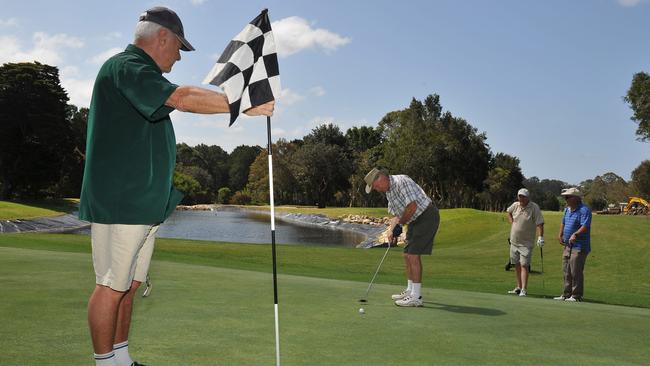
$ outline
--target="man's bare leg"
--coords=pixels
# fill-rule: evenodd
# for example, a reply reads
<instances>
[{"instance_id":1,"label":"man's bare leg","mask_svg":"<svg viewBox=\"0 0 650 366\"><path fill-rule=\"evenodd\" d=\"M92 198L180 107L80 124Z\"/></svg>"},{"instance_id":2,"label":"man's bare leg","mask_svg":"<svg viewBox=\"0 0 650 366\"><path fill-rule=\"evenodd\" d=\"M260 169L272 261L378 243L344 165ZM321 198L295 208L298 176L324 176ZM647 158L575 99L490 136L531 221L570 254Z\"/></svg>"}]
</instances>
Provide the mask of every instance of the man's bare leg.
<instances>
[{"instance_id":1,"label":"man's bare leg","mask_svg":"<svg viewBox=\"0 0 650 366\"><path fill-rule=\"evenodd\" d=\"M105 354L113 351L113 342L115 338L116 324L120 302L126 293L113 290L109 287L97 284L88 302L88 320L94 351L97 354Z\"/></svg>"},{"instance_id":2,"label":"man's bare leg","mask_svg":"<svg viewBox=\"0 0 650 366\"><path fill-rule=\"evenodd\" d=\"M529 274L528 267L527 265L525 266L520 266L521 268L521 288L523 289L527 289L528 280Z\"/></svg>"},{"instance_id":3,"label":"man's bare leg","mask_svg":"<svg viewBox=\"0 0 650 366\"><path fill-rule=\"evenodd\" d=\"M408 264L407 265L409 269L409 278L415 283L421 283L422 275L422 267L420 255L410 254L405 254L405 257Z\"/></svg>"},{"instance_id":4,"label":"man's bare leg","mask_svg":"<svg viewBox=\"0 0 650 366\"><path fill-rule=\"evenodd\" d=\"M133 280L131 286L131 288L126 292L119 305L118 310L116 324L116 328L114 340L114 344L120 343L128 340L128 336L130 327L133 305L133 300L138 289L141 284L141 282Z\"/></svg>"}]
</instances>

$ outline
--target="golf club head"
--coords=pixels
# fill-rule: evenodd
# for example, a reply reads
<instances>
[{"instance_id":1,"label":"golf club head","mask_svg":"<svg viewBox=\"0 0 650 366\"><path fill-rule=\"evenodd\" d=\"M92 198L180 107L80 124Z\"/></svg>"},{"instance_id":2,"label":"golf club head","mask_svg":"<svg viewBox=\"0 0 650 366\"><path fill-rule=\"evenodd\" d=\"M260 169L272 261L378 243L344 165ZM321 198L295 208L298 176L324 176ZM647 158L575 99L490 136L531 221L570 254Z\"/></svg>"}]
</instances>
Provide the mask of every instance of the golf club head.
<instances>
[{"instance_id":1,"label":"golf club head","mask_svg":"<svg viewBox=\"0 0 650 366\"><path fill-rule=\"evenodd\" d=\"M152 287L152 284L149 275L147 274L145 281L145 286L146 284L145 290L143 291L142 298L147 297L150 295Z\"/></svg>"}]
</instances>

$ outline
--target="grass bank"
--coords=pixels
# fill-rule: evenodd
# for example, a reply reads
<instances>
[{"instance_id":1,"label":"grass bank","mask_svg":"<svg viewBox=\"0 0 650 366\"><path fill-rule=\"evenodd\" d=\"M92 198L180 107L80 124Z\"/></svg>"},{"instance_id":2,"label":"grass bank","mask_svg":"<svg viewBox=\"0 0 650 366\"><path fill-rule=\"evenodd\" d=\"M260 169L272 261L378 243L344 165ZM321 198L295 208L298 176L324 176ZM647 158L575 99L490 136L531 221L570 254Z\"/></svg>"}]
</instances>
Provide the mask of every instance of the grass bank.
<instances>
[{"instance_id":1,"label":"grass bank","mask_svg":"<svg viewBox=\"0 0 650 366\"><path fill-rule=\"evenodd\" d=\"M60 199L62 200L40 201L26 201L22 202L4 201L0 201L0 220L25 219L29 219L41 217L49 217L62 215L73 211L75 202L78 202L78 199Z\"/></svg>"},{"instance_id":2,"label":"grass bank","mask_svg":"<svg viewBox=\"0 0 650 366\"><path fill-rule=\"evenodd\" d=\"M432 256L423 258L424 268L424 287L502 294L514 285L514 273L503 270L508 256L507 241L509 226L503 214L464 209L441 210L441 224ZM645 240L650 224L650 220L644 217L594 216L592 238L593 251L589 256L585 270L586 286L585 296L588 301L650 308L650 284L646 281L645 266L650 259L650 241ZM346 248L331 248L281 245L278 249L278 267L281 274L354 281L368 281L383 253L382 249L361 250ZM158 238L154 259L188 264L266 272L270 271L270 248L266 245L180 240ZM544 249L545 274L541 274L540 250L536 248L529 288L529 295L541 297L557 296L561 290L562 279L561 262L561 247L554 238L559 230L560 213L545 213L547 243ZM0 246L40 250L90 253L88 236L44 234L0 234ZM398 250L391 250L378 278L380 284L403 284L403 261Z\"/></svg>"}]
</instances>

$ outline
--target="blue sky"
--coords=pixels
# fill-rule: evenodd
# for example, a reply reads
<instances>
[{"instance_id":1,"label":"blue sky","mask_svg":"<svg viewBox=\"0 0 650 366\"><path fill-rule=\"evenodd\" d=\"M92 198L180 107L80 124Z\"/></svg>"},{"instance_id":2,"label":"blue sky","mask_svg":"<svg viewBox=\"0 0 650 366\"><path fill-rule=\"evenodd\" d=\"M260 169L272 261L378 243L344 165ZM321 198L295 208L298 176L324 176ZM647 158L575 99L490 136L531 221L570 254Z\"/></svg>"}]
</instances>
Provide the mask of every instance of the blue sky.
<instances>
[{"instance_id":1,"label":"blue sky","mask_svg":"<svg viewBox=\"0 0 650 366\"><path fill-rule=\"evenodd\" d=\"M93 80L102 62L132 41L132 33L140 12L155 5L165 5L175 10L184 22L186 37L198 51L182 53L183 58L166 77L178 85L199 85L231 38L264 8L268 8L280 54L280 70L283 88L273 119L273 138L301 138L321 123L335 123L344 131L353 126L374 125L389 111L405 108L413 97L421 99L432 93L440 94L443 107L486 133L493 153L502 152L519 157L524 175L576 183L611 171L629 180L633 169L650 157L650 143L636 142L636 124L629 119L632 112L622 99L630 85L633 73L650 70L650 0L556 0L544 1L498 0L359 1L232 1L202 0L132 1L1 1L0 6L0 63L37 60L60 67L62 83L74 104L85 107L89 104ZM172 112L178 142L216 144L228 151L239 145L266 145L265 118L241 118L229 129L226 116L209 116Z\"/></svg>"}]
</instances>

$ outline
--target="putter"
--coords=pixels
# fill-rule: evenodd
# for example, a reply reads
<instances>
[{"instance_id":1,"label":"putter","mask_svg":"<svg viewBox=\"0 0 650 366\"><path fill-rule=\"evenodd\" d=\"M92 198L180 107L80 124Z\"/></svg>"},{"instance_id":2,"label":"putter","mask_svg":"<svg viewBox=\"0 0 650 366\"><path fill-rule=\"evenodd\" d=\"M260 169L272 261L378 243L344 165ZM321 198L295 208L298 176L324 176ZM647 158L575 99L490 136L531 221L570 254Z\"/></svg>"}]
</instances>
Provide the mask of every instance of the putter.
<instances>
[{"instance_id":1,"label":"putter","mask_svg":"<svg viewBox=\"0 0 650 366\"><path fill-rule=\"evenodd\" d=\"M546 287L544 285L544 247L539 247L539 255L541 256L542 260L542 291L546 291Z\"/></svg>"},{"instance_id":2,"label":"putter","mask_svg":"<svg viewBox=\"0 0 650 366\"><path fill-rule=\"evenodd\" d=\"M512 265L511 260L510 262L510 257L508 254L508 260L505 266L505 271L509 271L511 269ZM510 248L511 243L509 237L508 240L508 245Z\"/></svg>"},{"instance_id":3,"label":"putter","mask_svg":"<svg viewBox=\"0 0 650 366\"><path fill-rule=\"evenodd\" d=\"M393 231L393 240L387 244L387 248L371 280L364 296L358 301L361 303L367 303L368 295L371 289L375 279L391 247L392 246L397 244L397 240L402 230L400 225L396 225Z\"/></svg>"},{"instance_id":4,"label":"putter","mask_svg":"<svg viewBox=\"0 0 650 366\"><path fill-rule=\"evenodd\" d=\"M149 274L147 274L145 281L145 285L146 285L145 289L143 292L142 297L147 297L150 295L152 287L152 285Z\"/></svg>"}]
</instances>

